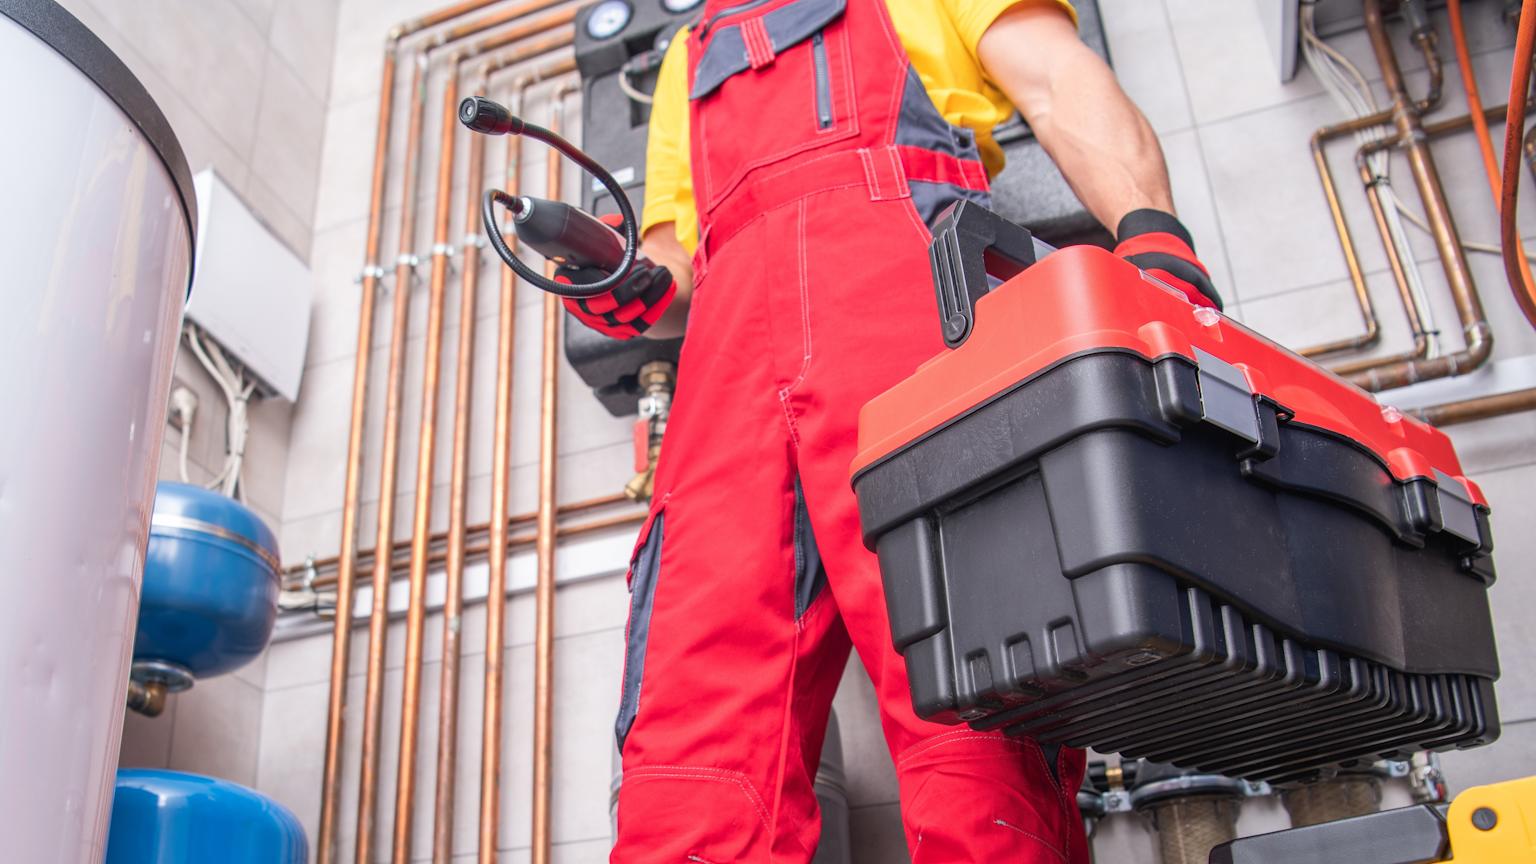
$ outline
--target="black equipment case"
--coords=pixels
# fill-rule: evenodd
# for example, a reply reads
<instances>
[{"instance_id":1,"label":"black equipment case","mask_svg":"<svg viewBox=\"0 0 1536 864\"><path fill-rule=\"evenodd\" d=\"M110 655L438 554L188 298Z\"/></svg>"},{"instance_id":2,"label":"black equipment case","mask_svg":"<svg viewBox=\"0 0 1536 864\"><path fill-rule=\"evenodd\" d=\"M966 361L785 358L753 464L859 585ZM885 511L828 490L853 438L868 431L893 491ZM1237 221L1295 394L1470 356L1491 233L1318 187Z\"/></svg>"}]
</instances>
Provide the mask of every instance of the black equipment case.
<instances>
[{"instance_id":1,"label":"black equipment case","mask_svg":"<svg viewBox=\"0 0 1536 864\"><path fill-rule=\"evenodd\" d=\"M863 408L853 477L866 544L878 553L896 648L905 656L917 712L924 717L1278 784L1307 781L1354 761L1490 743L1499 733L1492 683L1499 673L1486 591L1494 579L1487 505L1476 485L1464 477L1448 437L1214 311L1202 308L1112 254L1093 247L1068 248L1038 260L1028 232L971 203L952 210L936 232L933 263L948 350ZM988 270L1009 280L988 293Z\"/></svg>"}]
</instances>

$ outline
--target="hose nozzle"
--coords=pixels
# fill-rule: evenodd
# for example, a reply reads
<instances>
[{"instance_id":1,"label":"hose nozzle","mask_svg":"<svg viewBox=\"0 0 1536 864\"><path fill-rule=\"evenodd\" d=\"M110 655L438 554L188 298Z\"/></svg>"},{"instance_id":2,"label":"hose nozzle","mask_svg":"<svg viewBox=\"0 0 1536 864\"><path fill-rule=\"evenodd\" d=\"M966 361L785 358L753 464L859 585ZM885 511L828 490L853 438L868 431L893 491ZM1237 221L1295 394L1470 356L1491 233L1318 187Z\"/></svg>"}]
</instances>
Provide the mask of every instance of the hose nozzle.
<instances>
[{"instance_id":1,"label":"hose nozzle","mask_svg":"<svg viewBox=\"0 0 1536 864\"><path fill-rule=\"evenodd\" d=\"M523 134L525 127L523 120L512 114L508 108L496 102L480 96L471 96L462 100L458 110L459 121L465 126L475 132L490 135Z\"/></svg>"}]
</instances>

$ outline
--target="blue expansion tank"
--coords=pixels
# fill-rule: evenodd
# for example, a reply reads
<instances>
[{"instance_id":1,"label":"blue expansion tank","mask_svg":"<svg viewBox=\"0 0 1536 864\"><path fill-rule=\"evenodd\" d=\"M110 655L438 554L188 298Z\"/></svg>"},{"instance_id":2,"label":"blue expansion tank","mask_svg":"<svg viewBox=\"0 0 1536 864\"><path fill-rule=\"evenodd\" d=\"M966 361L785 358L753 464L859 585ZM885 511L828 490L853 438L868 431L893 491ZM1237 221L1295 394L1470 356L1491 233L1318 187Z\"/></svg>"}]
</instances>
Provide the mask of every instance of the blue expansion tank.
<instances>
[{"instance_id":1,"label":"blue expansion tank","mask_svg":"<svg viewBox=\"0 0 1536 864\"><path fill-rule=\"evenodd\" d=\"M193 485L164 482L158 484L144 573L134 652L135 668L145 663L181 669L196 679L229 672L256 658L267 645L276 618L279 589L280 559L274 534L252 510L225 496Z\"/></svg>"},{"instance_id":2,"label":"blue expansion tank","mask_svg":"<svg viewBox=\"0 0 1536 864\"><path fill-rule=\"evenodd\" d=\"M233 782L181 772L153 769L118 770L105 864L306 864L308 856L304 830L293 813L273 800Z\"/></svg>"}]
</instances>

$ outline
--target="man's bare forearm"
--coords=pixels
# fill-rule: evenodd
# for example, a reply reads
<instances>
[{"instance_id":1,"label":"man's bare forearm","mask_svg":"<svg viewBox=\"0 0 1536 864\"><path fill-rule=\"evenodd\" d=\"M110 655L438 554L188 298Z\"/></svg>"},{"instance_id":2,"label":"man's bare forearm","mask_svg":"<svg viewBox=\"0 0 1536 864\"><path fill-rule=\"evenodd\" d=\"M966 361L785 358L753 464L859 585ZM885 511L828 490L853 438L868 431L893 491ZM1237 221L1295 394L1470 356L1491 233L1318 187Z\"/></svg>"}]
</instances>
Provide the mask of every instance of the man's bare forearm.
<instances>
[{"instance_id":1,"label":"man's bare forearm","mask_svg":"<svg viewBox=\"0 0 1536 864\"><path fill-rule=\"evenodd\" d=\"M670 339L683 335L693 288L692 258L676 236L674 223L666 222L651 227L643 236L642 251L656 263L665 266L672 274L677 286L676 293L672 302L660 319L644 333L644 337L656 339Z\"/></svg>"},{"instance_id":2,"label":"man's bare forearm","mask_svg":"<svg viewBox=\"0 0 1536 864\"><path fill-rule=\"evenodd\" d=\"M1164 156L1152 127L1120 87L1109 67L1080 40L1070 19L1053 3L1025 3L1004 14L992 25L979 44L978 53L987 72L1020 111L1081 201L1097 219L1113 232L1127 213L1146 207L1173 213L1173 204Z\"/></svg>"}]
</instances>

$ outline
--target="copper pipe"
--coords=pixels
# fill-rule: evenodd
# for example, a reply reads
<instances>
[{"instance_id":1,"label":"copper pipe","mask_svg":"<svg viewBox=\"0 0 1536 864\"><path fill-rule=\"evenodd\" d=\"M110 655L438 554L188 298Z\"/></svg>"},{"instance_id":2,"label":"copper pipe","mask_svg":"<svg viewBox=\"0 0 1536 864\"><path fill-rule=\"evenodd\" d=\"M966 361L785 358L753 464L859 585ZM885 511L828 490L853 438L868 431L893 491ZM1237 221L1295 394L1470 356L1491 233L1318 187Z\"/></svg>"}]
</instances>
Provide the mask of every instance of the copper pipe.
<instances>
[{"instance_id":1,"label":"copper pipe","mask_svg":"<svg viewBox=\"0 0 1536 864\"><path fill-rule=\"evenodd\" d=\"M489 547L484 684L478 854L480 864L496 863L499 830L502 691L505 626L506 565L508 554L507 530L491 532ZM496 403L493 442L491 525L506 525L510 493L511 404L515 380L513 367L515 338L517 281L511 269L502 267L500 273ZM506 192L518 195L522 136L511 136L507 142L504 170ZM521 112L521 88L512 110Z\"/></svg>"},{"instance_id":2,"label":"copper pipe","mask_svg":"<svg viewBox=\"0 0 1536 864\"><path fill-rule=\"evenodd\" d=\"M1317 130L1311 138L1311 151L1340 244L1365 330L1359 335L1302 349L1299 353L1309 358L1370 347L1378 341L1380 336L1379 323L1360 262L1357 251L1328 162L1324 145L1329 140L1369 129L1391 118L1385 112Z\"/></svg>"},{"instance_id":3,"label":"copper pipe","mask_svg":"<svg viewBox=\"0 0 1536 864\"><path fill-rule=\"evenodd\" d=\"M1356 163L1386 249L1396 284L1403 300L1415 346L1412 350L1384 358L1374 358L1330 367L1333 372L1345 377L1372 369L1427 356L1429 343L1422 321L1422 311L1408 286L1401 259L1394 244L1388 243L1382 202L1377 191L1378 181L1366 166L1365 159L1374 153L1396 146L1396 141L1389 138L1365 143L1357 152ZM1432 139L1476 125L1471 113L1422 125L1424 136ZM1506 112L1506 106L1482 109L1482 116L1489 120L1502 118Z\"/></svg>"},{"instance_id":4,"label":"copper pipe","mask_svg":"<svg viewBox=\"0 0 1536 864\"><path fill-rule=\"evenodd\" d=\"M327 738L317 859L322 864L334 861L346 686L357 565L356 530L367 385L371 351L374 309L380 273L378 259L397 48L405 37L494 4L499 0L466 0L392 28L387 41L381 87L364 272L343 514L341 551L337 557L337 609L333 633L332 673L328 709ZM400 391L413 259L415 188L424 93L422 80L426 55L419 55L411 89L414 99L408 133L402 213L401 253L396 271L397 292L386 403L378 541L375 548L393 550L393 517L398 447ZM360 782L357 860L368 862L372 846L378 762L378 738L382 707L382 679L388 585L394 562L392 554L373 560L375 592L371 620ZM471 24L455 27L438 45L559 4L560 0L535 0L508 6ZM538 33L573 19L574 12L521 28L517 32ZM514 32L507 40L522 38ZM420 531L411 540L419 543Z\"/></svg>"},{"instance_id":5,"label":"copper pipe","mask_svg":"<svg viewBox=\"0 0 1536 864\"><path fill-rule=\"evenodd\" d=\"M391 30L390 37L392 41L397 41L405 36L446 23L454 19L495 4L501 0L464 0L461 2L438 9L426 15L401 24ZM541 0L544 6L553 5L547 0ZM531 6L536 4L521 4L525 6Z\"/></svg>"},{"instance_id":6,"label":"copper pipe","mask_svg":"<svg viewBox=\"0 0 1536 864\"><path fill-rule=\"evenodd\" d=\"M335 853L336 812L339 800L342 743L344 734L345 703L354 600L354 579L357 563L357 519L362 471L363 437L365 432L367 383L369 378L376 298L381 270L378 259L381 242L384 189L396 65L396 39L386 41L381 82L364 264L362 279L344 491L335 611L320 815L316 844L318 864L332 864Z\"/></svg>"},{"instance_id":7,"label":"copper pipe","mask_svg":"<svg viewBox=\"0 0 1536 864\"><path fill-rule=\"evenodd\" d=\"M556 514L561 517L580 514L585 512L634 503L620 492L590 499L560 505ZM303 574L311 569L324 570L337 565L338 558L334 556L287 567L284 575L295 576ZM397 570L408 568L411 539L392 543L393 565ZM537 518L537 512L527 512L507 517L506 529L535 522ZM467 534L470 539L480 539L482 535L490 535L492 522L482 522L467 527ZM336 576L318 576L310 583L312 587L321 588L336 584ZM446 543L446 531L432 534L433 546L443 545L443 549L436 550L435 555L445 555ZM358 565L374 562L374 549L368 549L358 553ZM434 557L434 563L447 559ZM402 558L401 552L407 553Z\"/></svg>"},{"instance_id":8,"label":"copper pipe","mask_svg":"<svg viewBox=\"0 0 1536 864\"><path fill-rule=\"evenodd\" d=\"M462 592L467 514L466 488L469 470L469 421L471 412L474 338L479 270L477 236L471 234L476 224L485 149L485 136L470 135L466 189L465 238L461 263L461 297L455 391L449 522L446 553L443 646L439 695L438 747L434 799L433 864L448 864L452 849L459 690L460 634L463 601ZM481 94L485 87L484 71L471 86L471 93Z\"/></svg>"},{"instance_id":9,"label":"copper pipe","mask_svg":"<svg viewBox=\"0 0 1536 864\"><path fill-rule=\"evenodd\" d=\"M1389 141L1368 142L1358 150L1355 157L1357 172L1365 191L1409 325L1413 346L1411 350L1384 357L1371 358L1331 366L1330 370L1339 375L1346 376L1372 369L1427 356L1431 343L1424 327L1421 308L1409 282L1407 267L1417 266L1415 262L1404 262L1397 245L1392 239L1385 208L1380 195L1380 186L1388 181L1383 177L1378 177L1370 167L1369 160L1374 153L1391 145Z\"/></svg>"},{"instance_id":10,"label":"copper pipe","mask_svg":"<svg viewBox=\"0 0 1536 864\"><path fill-rule=\"evenodd\" d=\"M509 4L478 19L447 29L440 39L444 43L457 41L500 25L559 5L570 0L526 0L526 2ZM499 0L480 0L475 4L477 8L492 4Z\"/></svg>"},{"instance_id":11,"label":"copper pipe","mask_svg":"<svg viewBox=\"0 0 1536 864\"><path fill-rule=\"evenodd\" d=\"M517 92L521 94L531 87L543 81L549 81L563 75L576 71L576 62L574 56L567 56L561 59L554 60L525 76L518 79L516 83ZM491 75L510 67L527 58L512 54L507 54L491 61L486 70ZM554 47L564 47L564 45L557 45ZM565 45L572 44L566 41Z\"/></svg>"},{"instance_id":12,"label":"copper pipe","mask_svg":"<svg viewBox=\"0 0 1536 864\"><path fill-rule=\"evenodd\" d=\"M1394 114L1390 109L1316 130L1311 140L1311 151L1349 274L1364 327L1361 334L1301 349L1300 353L1309 358L1368 348L1380 340L1380 324L1329 165L1324 146L1327 142L1350 135L1358 134L1393 122ZM1421 115L1438 107L1443 97L1444 68L1438 50L1435 31L1414 34L1414 41L1424 57L1430 75L1425 97L1413 104L1413 110ZM1398 284L1399 290L1405 297L1409 296L1405 281ZM1391 245L1390 236L1383 232L1383 243Z\"/></svg>"},{"instance_id":13,"label":"copper pipe","mask_svg":"<svg viewBox=\"0 0 1536 864\"><path fill-rule=\"evenodd\" d=\"M430 284L416 483L402 694L401 723L392 852L392 864L410 864L416 772L416 753L420 716L420 697L431 513L435 468L435 456L447 272L454 158L454 136L457 126L457 76L451 67L444 88Z\"/></svg>"},{"instance_id":14,"label":"copper pipe","mask_svg":"<svg viewBox=\"0 0 1536 864\"><path fill-rule=\"evenodd\" d=\"M1409 412L1424 421L1438 427L1476 421L1519 412L1536 410L1536 387L1429 407Z\"/></svg>"},{"instance_id":15,"label":"copper pipe","mask_svg":"<svg viewBox=\"0 0 1536 864\"><path fill-rule=\"evenodd\" d=\"M1528 169L1536 178L1536 126L1528 130L1523 142L1523 150Z\"/></svg>"},{"instance_id":16,"label":"copper pipe","mask_svg":"<svg viewBox=\"0 0 1536 864\"><path fill-rule=\"evenodd\" d=\"M426 99L424 58L418 58L413 68L411 88L412 99L405 157L399 248L397 263L382 448L381 477L376 546L387 548L393 539L402 392L414 258L411 252L415 231L415 203L422 120ZM371 864L379 756L378 745L382 719L385 640L387 636L388 595L392 569L389 561L375 560L373 568L368 660L366 675L355 860L360 864Z\"/></svg>"},{"instance_id":17,"label":"copper pipe","mask_svg":"<svg viewBox=\"0 0 1536 864\"><path fill-rule=\"evenodd\" d=\"M1493 335L1487 322L1422 124L1408 95L1382 14L1381 0L1364 0L1364 15L1367 29L1383 75L1383 81L1392 98L1394 122L1425 208L1425 212L1463 328L1466 347L1460 351L1431 358L1410 360L1361 373L1350 380L1363 388L1374 391L1390 389L1428 379L1465 374L1482 365L1492 353Z\"/></svg>"},{"instance_id":18,"label":"copper pipe","mask_svg":"<svg viewBox=\"0 0 1536 864\"><path fill-rule=\"evenodd\" d=\"M558 363L563 306L558 297L546 293L543 305L543 336L541 374L541 401L535 645L533 791L531 843L531 864L551 864L551 826L553 686L553 643L555 588L555 519ZM551 148L548 154L547 197L561 201L561 155ZM564 125L564 100L571 88L568 84L555 93L550 128L558 134ZM554 277L554 262L546 262L546 276Z\"/></svg>"},{"instance_id":19,"label":"copper pipe","mask_svg":"<svg viewBox=\"0 0 1536 864\"><path fill-rule=\"evenodd\" d=\"M534 36L555 31L565 36L565 44L571 44L574 39L574 28L570 26L574 20L578 11L578 7L570 6L533 21L528 21L486 37L472 46L465 54L470 57L486 54L501 48L522 42Z\"/></svg>"}]
</instances>

